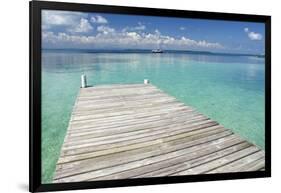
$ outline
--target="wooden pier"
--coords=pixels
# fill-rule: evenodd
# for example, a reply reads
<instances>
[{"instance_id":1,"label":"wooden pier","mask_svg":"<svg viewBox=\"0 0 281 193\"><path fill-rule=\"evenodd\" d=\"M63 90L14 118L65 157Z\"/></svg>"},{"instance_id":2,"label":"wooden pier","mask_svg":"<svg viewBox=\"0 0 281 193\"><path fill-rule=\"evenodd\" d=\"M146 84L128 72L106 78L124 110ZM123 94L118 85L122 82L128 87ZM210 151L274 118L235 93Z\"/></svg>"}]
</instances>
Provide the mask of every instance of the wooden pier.
<instances>
[{"instance_id":1,"label":"wooden pier","mask_svg":"<svg viewBox=\"0 0 281 193\"><path fill-rule=\"evenodd\" d=\"M232 172L264 170L265 162L264 151L235 134L231 131L192 108L186 105L145 81L146 84L131 84L98 86L81 88L75 103L59 159L57 164L53 182L71 182L151 177Z\"/></svg>"}]
</instances>

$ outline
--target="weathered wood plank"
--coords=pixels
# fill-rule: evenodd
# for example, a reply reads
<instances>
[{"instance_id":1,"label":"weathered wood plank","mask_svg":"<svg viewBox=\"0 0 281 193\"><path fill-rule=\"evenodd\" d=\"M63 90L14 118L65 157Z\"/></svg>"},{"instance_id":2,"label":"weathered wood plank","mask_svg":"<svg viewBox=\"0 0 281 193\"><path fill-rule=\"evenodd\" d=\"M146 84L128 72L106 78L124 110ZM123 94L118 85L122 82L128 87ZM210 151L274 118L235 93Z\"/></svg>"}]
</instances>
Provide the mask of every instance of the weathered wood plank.
<instances>
[{"instance_id":1,"label":"weathered wood plank","mask_svg":"<svg viewBox=\"0 0 281 193\"><path fill-rule=\"evenodd\" d=\"M96 118L92 118L91 120L96 122L91 122L96 126L93 128L89 127L91 126L85 127L75 127L71 128L70 132L74 133L82 129L88 130L86 129L93 130L97 126L100 124L102 126L114 125L119 124L119 125L124 123L137 122L141 123L142 122L144 123L154 121L158 121L161 119L168 119L172 120L177 119L181 117L185 117L188 121L188 119L199 115L203 116L202 114L197 112L189 113L192 110L182 109L174 109L173 112L168 112L170 111L164 112L157 112L139 113L123 115L108 117ZM72 121L70 121L70 124L72 124ZM110 121L112 118L112 122Z\"/></svg>"},{"instance_id":2,"label":"weathered wood plank","mask_svg":"<svg viewBox=\"0 0 281 193\"><path fill-rule=\"evenodd\" d=\"M182 171L184 168L187 169L209 162L233 153L237 151L239 151L248 147L252 145L250 143L244 142L235 144L229 147L228 146L224 147L227 143L228 142L223 142L219 149L218 150L213 152L209 151L210 152L200 157L187 161L180 162L174 165L169 166L170 164L166 167L160 168L157 170L139 175L134 176L134 178L151 177L169 176L170 175L178 171ZM204 150L203 148L201 152L200 150L200 154L205 151ZM217 146L213 147L212 145L212 148L218 148Z\"/></svg>"},{"instance_id":3,"label":"weathered wood plank","mask_svg":"<svg viewBox=\"0 0 281 193\"><path fill-rule=\"evenodd\" d=\"M161 120L163 121L168 119L170 120L174 120L179 118L180 117L184 117L187 119L199 116L205 116L200 113L195 112L191 113L187 113L191 111L189 110L182 109L178 110L174 110L171 114L170 112L156 113L146 113L138 114L126 115L115 117L110 118L94 119L93 118L90 120L95 120L94 125L95 123L95 127L93 128L88 127L83 129L84 128L77 128L77 131L74 127L68 132L74 133L78 132L78 133L82 130L80 129L87 130L92 130L96 128L98 127L96 126L103 126L118 125L122 125L122 124L126 125L133 122L136 123L146 123L148 122ZM72 123L75 121L69 121ZM124 121L124 118L128 118L126 119Z\"/></svg>"},{"instance_id":4,"label":"weathered wood plank","mask_svg":"<svg viewBox=\"0 0 281 193\"><path fill-rule=\"evenodd\" d=\"M190 156L193 151L196 155L200 149L204 148L204 147L194 146L190 148L186 148L176 151L175 151L157 156L152 156L145 159L138 160L134 162L130 162L125 164L119 165L98 170L90 171L86 173L77 174L76 176L72 176L65 178L64 179L64 180L71 181L75 179L82 180L87 180L92 179L91 176L95 176L97 177L114 173L134 168L139 167L157 162L169 159L185 154L190 154ZM238 143L242 141L241 140L237 139L235 139L237 144ZM210 147L205 145L205 148Z\"/></svg>"},{"instance_id":5,"label":"weathered wood plank","mask_svg":"<svg viewBox=\"0 0 281 193\"><path fill-rule=\"evenodd\" d=\"M120 111L112 110L107 111L101 110L90 110L78 112L74 111L73 114L74 116L81 115L92 115L93 118L105 118L114 116L127 115L141 113L158 112L159 113L163 111L158 111L162 109L166 106L158 107L153 107L149 106L149 107L140 108L140 109L129 108L124 110L125 109L120 109ZM176 110L188 110L187 107L181 104L176 104L178 105L172 105L168 107L166 112L172 112ZM191 111L193 110L191 109L190 109Z\"/></svg>"},{"instance_id":6,"label":"weathered wood plank","mask_svg":"<svg viewBox=\"0 0 281 193\"><path fill-rule=\"evenodd\" d=\"M85 104L78 103L79 106L77 107L76 112L78 111L82 111L97 110L95 109L106 111L110 110L111 108L115 109L117 108L121 108L125 109L143 106L149 106L147 107L156 106L170 104L176 105L174 104L182 105L182 103L178 102L176 99L167 97L166 98L162 97L161 98L157 97L157 99L154 99L152 103L151 100L147 100L131 101L126 100L126 101L110 103L107 102L103 104L104 103L97 103L99 104L94 103L94 104L89 102Z\"/></svg>"},{"instance_id":7,"label":"weathered wood plank","mask_svg":"<svg viewBox=\"0 0 281 193\"><path fill-rule=\"evenodd\" d=\"M150 134L146 136L142 136L135 138L133 136L123 139L119 140L115 140L115 142L104 142L88 143L81 145L80 144L76 145L77 144L66 147L63 149L68 152L68 156L72 151L72 154L80 154L85 153L110 149L114 148L117 151L119 151L118 148L124 149L121 147L126 146L126 150L130 147L134 148L136 146L138 147L142 145L146 146L152 143L154 144L158 142L160 143L173 140L178 139L185 137L201 134L212 132L219 132L224 130L224 129L220 127L216 128L212 127L215 125L206 125L206 123L203 127L201 124L201 127L193 128L193 130L185 131L184 129L176 130L170 133L170 134L163 132L165 133L155 134ZM161 140L157 140L160 138L161 136Z\"/></svg>"},{"instance_id":8,"label":"weathered wood plank","mask_svg":"<svg viewBox=\"0 0 281 193\"><path fill-rule=\"evenodd\" d=\"M122 142L111 144L101 145L97 146L87 147L81 150L82 149L73 149L72 152L74 151L76 155L72 155L65 157L61 157L58 162L58 164L60 164L66 162L70 162L72 161L86 159L114 153L131 150L132 149L142 148L148 146L149 146L160 143L164 143L170 141L176 140L177 139L191 137L197 134L204 135L208 135L209 133L201 130L197 130L199 131L190 132L186 132L169 136L164 137L162 138L158 138L154 136L148 139L144 139L144 141L139 142L135 143L134 141L128 145L129 141ZM221 132L223 128L219 128L217 129L213 129L210 133L214 132Z\"/></svg>"},{"instance_id":9,"label":"weathered wood plank","mask_svg":"<svg viewBox=\"0 0 281 193\"><path fill-rule=\"evenodd\" d=\"M163 126L163 130L165 127L172 126L177 126L179 123L175 120L170 122L169 123L163 124L151 125L150 121L147 122L150 124L144 123L142 123L147 125L142 125L142 127L138 127L140 125L133 124L136 126L138 126L136 128L130 127L126 127L126 125L118 127L109 128L103 129L93 128L81 129L81 134L78 133L80 133L79 130L73 130L69 129L67 137L73 137L75 139L74 137L76 136L83 136L83 133L86 131L91 133L87 133L89 134L84 137L87 138L93 138L103 136L113 135L122 133L126 133L134 131L138 131L144 129L149 129L161 126ZM197 114L193 115L195 116L190 117L190 119L194 119L199 116L201 115ZM88 135L90 134L93 134L93 136Z\"/></svg>"},{"instance_id":10,"label":"weathered wood plank","mask_svg":"<svg viewBox=\"0 0 281 193\"><path fill-rule=\"evenodd\" d=\"M207 146L211 146L221 142L222 141L232 140L238 138L229 131L223 131L225 132L211 134L207 136L203 137L202 136L198 136L191 141L189 138L184 138L177 140L172 141L164 144L157 144L143 148L136 149L128 151L111 154L99 157L92 158L78 161L74 162L70 162L58 165L57 166L57 176L63 176L67 174L70 175L74 173L86 172L87 171L96 170L102 168L110 167L115 165L122 164L138 160L153 156L164 154L183 149L191 147L195 147L200 148Z\"/></svg>"},{"instance_id":11,"label":"weathered wood plank","mask_svg":"<svg viewBox=\"0 0 281 193\"><path fill-rule=\"evenodd\" d=\"M113 139L119 140L123 140L128 137L130 136L134 136L134 138L140 138L146 134L147 136L150 135L158 134L162 133L176 130L179 126L184 127L184 126L188 126L188 124L193 124L195 127L195 125L207 123L212 121L205 117L197 116L199 117L195 117L188 122L186 122L181 125L180 126L180 122L173 122L167 125L161 125L153 124L146 126L141 129L124 132L118 134L110 135L101 136L97 137L98 136L93 136L89 138L88 135L81 136L74 136L74 134L68 136L68 139L72 138L69 142L64 145L74 144L78 144L90 142L101 141L106 142L106 140L115 140ZM123 126L120 126L115 128L120 129L126 127L122 125ZM133 124L134 127L137 124ZM174 126L174 129L170 128Z\"/></svg>"},{"instance_id":12,"label":"weathered wood plank","mask_svg":"<svg viewBox=\"0 0 281 193\"><path fill-rule=\"evenodd\" d=\"M184 104L173 97L168 95L151 84L117 84L115 85L104 85L80 89L73 110L59 159L57 163L54 182L70 182L132 178L196 174L263 170L265 166L264 157L264 152L257 147L251 144L196 110Z\"/></svg>"},{"instance_id":13,"label":"weathered wood plank","mask_svg":"<svg viewBox=\"0 0 281 193\"><path fill-rule=\"evenodd\" d=\"M257 152L252 154L238 160L226 165L210 171L207 173L222 173L231 172L250 171L255 171L261 169L264 165L264 159L261 158L264 158L264 152L260 151Z\"/></svg>"},{"instance_id":14,"label":"weathered wood plank","mask_svg":"<svg viewBox=\"0 0 281 193\"><path fill-rule=\"evenodd\" d=\"M95 124L96 123L96 119L89 119L87 120L72 122L71 126L72 130L77 129L86 128L91 127L86 125L90 125L91 123ZM167 110L166 113L168 113L172 111L173 112L177 110L186 111L187 111L191 112L192 115L192 111L192 110L187 109L181 106L174 105L176 106L172 107L168 106L164 106L168 108L165 109ZM151 115L153 115L154 111L151 112L147 111L147 115L146 115L147 117ZM135 114L139 112L133 112L131 109L131 114ZM98 113L97 113L95 117L100 117ZM123 113L119 111L118 113L121 114ZM160 111L157 113L161 112L163 111ZM91 117L94 118L94 116ZM112 122L111 124L113 124ZM120 124L120 121L119 122Z\"/></svg>"},{"instance_id":15,"label":"weathered wood plank","mask_svg":"<svg viewBox=\"0 0 281 193\"><path fill-rule=\"evenodd\" d=\"M207 173L210 171L220 167L225 166L225 165L235 161L244 157L250 155L259 151L259 149L258 148L254 146L251 146L247 148L224 157L207 163L190 169L179 172L172 174L173 175L183 175L198 174Z\"/></svg>"},{"instance_id":16,"label":"weathered wood plank","mask_svg":"<svg viewBox=\"0 0 281 193\"><path fill-rule=\"evenodd\" d=\"M215 146L200 147L200 149L193 151L186 149L186 154L184 154L167 159L156 162L138 167L131 170L126 170L122 172L116 173L109 175L91 179L92 180L98 180L119 179L130 178L135 177L133 178L145 177L166 176L170 173L175 172L175 169L178 168L182 170L184 168L188 168L192 166L190 163L194 163L194 159L195 160L199 160L200 156L209 155L209 160L216 159L214 158L220 157L245 148L251 144L245 143L241 143L241 140L236 139L234 140L224 141L219 143ZM224 150L221 153L220 150ZM195 162L197 164L199 162ZM162 172L166 172L165 174Z\"/></svg>"},{"instance_id":17,"label":"weathered wood plank","mask_svg":"<svg viewBox=\"0 0 281 193\"><path fill-rule=\"evenodd\" d=\"M124 131L127 129L130 131L137 131L133 128L139 128L136 130L139 130L151 128L157 128L161 127L161 128L165 129L165 126L176 126L180 124L183 126L184 125L196 125L201 123L202 124L206 122L212 122L217 123L213 121L204 116L199 115L192 117L180 116L173 119L162 119L149 120L145 123L141 121L130 122L123 124L124 123L118 124L109 124L104 126L96 125L98 126L93 125L92 127L88 128L82 128L80 132L77 132L77 130L73 131L69 133L69 137L71 137L75 140L75 137L79 137L84 136L89 138L89 136L92 137L91 138L96 136L90 136L93 133L97 133L98 131L103 132L106 130L113 129L118 129Z\"/></svg>"}]
</instances>

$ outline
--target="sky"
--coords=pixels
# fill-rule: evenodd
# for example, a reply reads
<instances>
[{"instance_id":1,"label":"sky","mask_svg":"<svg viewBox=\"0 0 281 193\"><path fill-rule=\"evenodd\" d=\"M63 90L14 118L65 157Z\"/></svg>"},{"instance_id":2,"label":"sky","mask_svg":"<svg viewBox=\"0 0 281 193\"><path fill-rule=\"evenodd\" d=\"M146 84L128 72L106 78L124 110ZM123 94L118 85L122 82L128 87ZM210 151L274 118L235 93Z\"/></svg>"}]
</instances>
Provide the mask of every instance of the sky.
<instances>
[{"instance_id":1,"label":"sky","mask_svg":"<svg viewBox=\"0 0 281 193\"><path fill-rule=\"evenodd\" d=\"M264 23L244 22L198 19L147 16L116 14L90 13L82 12L42 10L42 47L52 49L64 49L68 48L81 49L153 49L160 48L164 50L184 50L205 51L229 53L260 54L264 54L264 43L265 27Z\"/></svg>"}]
</instances>

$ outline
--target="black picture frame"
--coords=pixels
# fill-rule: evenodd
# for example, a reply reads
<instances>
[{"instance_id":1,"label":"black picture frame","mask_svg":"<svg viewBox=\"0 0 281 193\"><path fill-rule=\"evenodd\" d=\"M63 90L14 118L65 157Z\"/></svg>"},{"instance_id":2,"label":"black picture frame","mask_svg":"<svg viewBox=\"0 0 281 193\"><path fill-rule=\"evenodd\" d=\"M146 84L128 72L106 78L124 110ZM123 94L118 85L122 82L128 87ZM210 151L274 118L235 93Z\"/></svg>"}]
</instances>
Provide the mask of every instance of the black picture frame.
<instances>
[{"instance_id":1,"label":"black picture frame","mask_svg":"<svg viewBox=\"0 0 281 193\"><path fill-rule=\"evenodd\" d=\"M226 180L267 177L271 177L271 17L263 15L253 15L243 14L223 13L192 11L133 7L99 5L72 3L31 1L30 4L30 60L30 95L29 99L30 109L30 120L29 160L29 166L30 170L29 179L29 191L32 192L68 190L117 187L158 184L177 183L222 180ZM64 183L46 184L41 184L41 10L62 10L86 12L118 13L123 14L139 15L160 16L186 18L195 18L234 21L260 22L265 24L265 171L229 173L195 175L183 176L161 177L151 178L114 180L87 182Z\"/></svg>"}]
</instances>

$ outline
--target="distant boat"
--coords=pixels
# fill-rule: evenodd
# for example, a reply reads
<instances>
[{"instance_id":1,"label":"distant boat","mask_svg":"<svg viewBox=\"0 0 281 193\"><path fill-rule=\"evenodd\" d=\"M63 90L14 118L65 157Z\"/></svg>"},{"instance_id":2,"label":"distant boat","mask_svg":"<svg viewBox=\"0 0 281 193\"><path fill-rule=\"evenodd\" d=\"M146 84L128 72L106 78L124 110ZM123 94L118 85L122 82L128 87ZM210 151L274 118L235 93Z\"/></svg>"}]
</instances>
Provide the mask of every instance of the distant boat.
<instances>
[{"instance_id":1,"label":"distant boat","mask_svg":"<svg viewBox=\"0 0 281 193\"><path fill-rule=\"evenodd\" d=\"M152 53L163 53L163 50L161 49L154 49L153 48Z\"/></svg>"}]
</instances>

